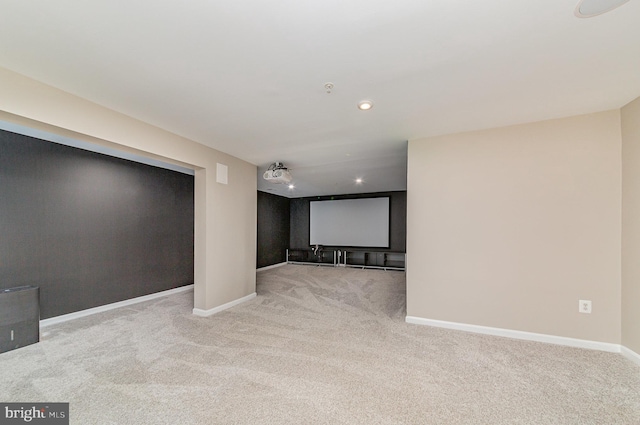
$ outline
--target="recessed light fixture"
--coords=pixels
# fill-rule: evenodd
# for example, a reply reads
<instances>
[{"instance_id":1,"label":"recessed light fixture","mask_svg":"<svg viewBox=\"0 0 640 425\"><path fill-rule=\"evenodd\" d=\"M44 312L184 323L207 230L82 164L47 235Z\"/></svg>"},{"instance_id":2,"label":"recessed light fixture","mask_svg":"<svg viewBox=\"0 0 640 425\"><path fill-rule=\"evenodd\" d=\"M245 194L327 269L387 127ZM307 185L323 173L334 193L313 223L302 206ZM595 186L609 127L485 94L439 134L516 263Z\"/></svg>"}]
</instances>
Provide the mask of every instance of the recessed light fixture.
<instances>
[{"instance_id":1,"label":"recessed light fixture","mask_svg":"<svg viewBox=\"0 0 640 425\"><path fill-rule=\"evenodd\" d=\"M373 106L373 102L369 100L363 100L358 103L358 109L363 110L368 110L372 108Z\"/></svg>"},{"instance_id":2,"label":"recessed light fixture","mask_svg":"<svg viewBox=\"0 0 640 425\"><path fill-rule=\"evenodd\" d=\"M574 12L575 16L582 18L586 18L596 16L605 13L614 9L628 2L630 0L580 0Z\"/></svg>"},{"instance_id":3,"label":"recessed light fixture","mask_svg":"<svg viewBox=\"0 0 640 425\"><path fill-rule=\"evenodd\" d=\"M290 189L294 189L295 187L295 185L293 184L289 184L288 188Z\"/></svg>"},{"instance_id":4,"label":"recessed light fixture","mask_svg":"<svg viewBox=\"0 0 640 425\"><path fill-rule=\"evenodd\" d=\"M363 179L361 178L356 178L355 182L357 183L355 184L361 184L363 183Z\"/></svg>"}]
</instances>

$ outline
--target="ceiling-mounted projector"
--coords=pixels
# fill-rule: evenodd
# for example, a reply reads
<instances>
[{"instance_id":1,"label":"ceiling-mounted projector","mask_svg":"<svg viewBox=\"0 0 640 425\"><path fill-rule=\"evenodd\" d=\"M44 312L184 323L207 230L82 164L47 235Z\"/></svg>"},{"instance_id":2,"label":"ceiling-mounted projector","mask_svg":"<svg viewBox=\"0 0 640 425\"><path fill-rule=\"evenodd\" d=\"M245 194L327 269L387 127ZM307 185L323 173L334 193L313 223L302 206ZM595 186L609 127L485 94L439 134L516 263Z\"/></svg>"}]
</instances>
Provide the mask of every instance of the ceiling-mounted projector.
<instances>
[{"instance_id":1,"label":"ceiling-mounted projector","mask_svg":"<svg viewBox=\"0 0 640 425\"><path fill-rule=\"evenodd\" d=\"M267 182L282 184L291 182L292 178L291 174L288 170L281 162L276 162L271 164L267 170L263 175L263 177Z\"/></svg>"}]
</instances>

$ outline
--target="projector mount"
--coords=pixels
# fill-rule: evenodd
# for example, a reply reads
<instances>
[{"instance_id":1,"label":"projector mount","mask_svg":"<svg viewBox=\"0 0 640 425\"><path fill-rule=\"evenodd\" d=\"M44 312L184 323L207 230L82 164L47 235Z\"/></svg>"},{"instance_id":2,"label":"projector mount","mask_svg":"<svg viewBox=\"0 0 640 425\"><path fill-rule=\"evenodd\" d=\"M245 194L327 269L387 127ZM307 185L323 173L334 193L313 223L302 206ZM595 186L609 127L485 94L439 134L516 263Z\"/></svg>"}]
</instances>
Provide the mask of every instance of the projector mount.
<instances>
[{"instance_id":1,"label":"projector mount","mask_svg":"<svg viewBox=\"0 0 640 425\"><path fill-rule=\"evenodd\" d=\"M280 169L287 170L287 166L286 168L281 162L274 162L269 166L267 170L269 171L278 170Z\"/></svg>"}]
</instances>

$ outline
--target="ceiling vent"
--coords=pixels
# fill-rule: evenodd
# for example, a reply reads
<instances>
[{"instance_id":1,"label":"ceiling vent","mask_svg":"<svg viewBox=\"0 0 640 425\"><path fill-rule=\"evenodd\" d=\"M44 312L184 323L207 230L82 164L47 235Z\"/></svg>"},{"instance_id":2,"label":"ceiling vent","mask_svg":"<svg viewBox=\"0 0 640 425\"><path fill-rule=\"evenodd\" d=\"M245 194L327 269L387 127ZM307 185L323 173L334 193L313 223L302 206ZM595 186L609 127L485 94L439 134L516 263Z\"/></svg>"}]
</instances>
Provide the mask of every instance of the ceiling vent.
<instances>
[{"instance_id":1,"label":"ceiling vent","mask_svg":"<svg viewBox=\"0 0 640 425\"><path fill-rule=\"evenodd\" d=\"M271 164L267 170L263 175L263 177L267 182L281 184L290 183L292 179L291 175L287 168L280 162L276 162Z\"/></svg>"}]
</instances>

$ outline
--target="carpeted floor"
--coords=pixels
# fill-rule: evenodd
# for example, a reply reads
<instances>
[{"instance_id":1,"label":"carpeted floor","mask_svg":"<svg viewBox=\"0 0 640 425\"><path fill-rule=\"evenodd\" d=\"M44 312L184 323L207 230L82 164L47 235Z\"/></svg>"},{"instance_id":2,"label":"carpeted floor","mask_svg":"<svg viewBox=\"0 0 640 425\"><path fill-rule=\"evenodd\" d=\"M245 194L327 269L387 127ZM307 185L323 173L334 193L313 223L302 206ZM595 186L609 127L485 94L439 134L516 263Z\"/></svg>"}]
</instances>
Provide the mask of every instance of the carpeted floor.
<instances>
[{"instance_id":1,"label":"carpeted floor","mask_svg":"<svg viewBox=\"0 0 640 425\"><path fill-rule=\"evenodd\" d=\"M401 272L290 265L258 273L258 298L206 319L192 316L193 292L167 297L45 328L41 343L0 355L0 401L70 402L72 424L537 424L640 425L640 369L620 355L405 324L405 275Z\"/></svg>"}]
</instances>

